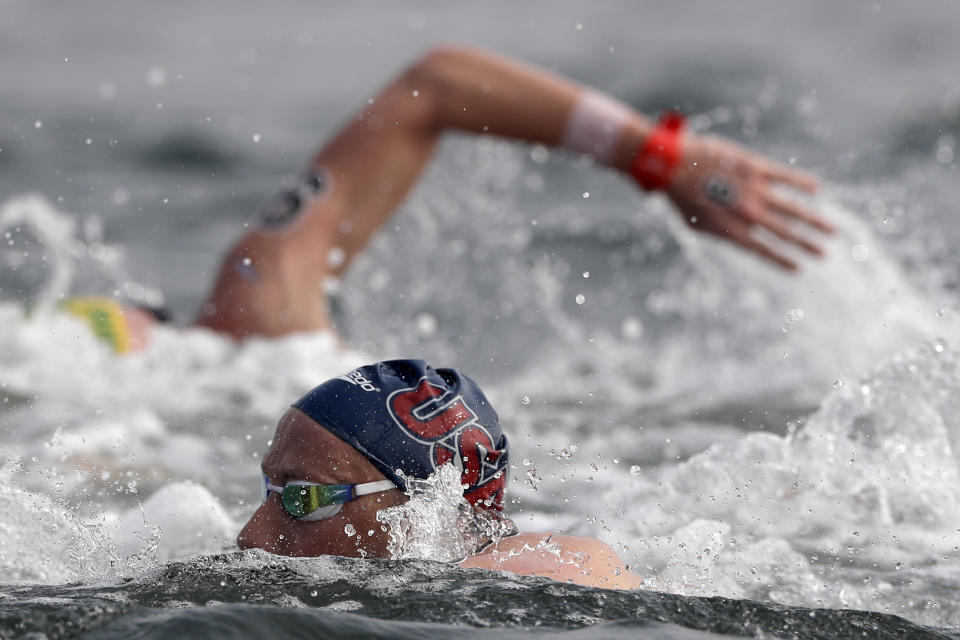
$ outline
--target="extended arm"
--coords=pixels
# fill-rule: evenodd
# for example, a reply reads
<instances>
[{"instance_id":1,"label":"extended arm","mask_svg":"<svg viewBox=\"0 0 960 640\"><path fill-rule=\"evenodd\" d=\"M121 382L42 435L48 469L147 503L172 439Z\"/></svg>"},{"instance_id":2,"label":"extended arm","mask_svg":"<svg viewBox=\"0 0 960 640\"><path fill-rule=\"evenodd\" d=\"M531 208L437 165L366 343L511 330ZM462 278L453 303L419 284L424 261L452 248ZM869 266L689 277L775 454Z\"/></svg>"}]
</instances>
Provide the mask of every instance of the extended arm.
<instances>
[{"instance_id":1,"label":"extended arm","mask_svg":"<svg viewBox=\"0 0 960 640\"><path fill-rule=\"evenodd\" d=\"M450 129L521 139L594 153L600 161L631 175L637 155L654 126L645 116L559 76L484 52L460 48L438 48L427 54L390 84L336 134L313 159L312 166L324 176L324 186L278 227L264 225L241 239L225 260L216 286L197 322L240 337L253 333L271 335L330 326L325 303L317 288L325 276L339 274L393 211L419 177L443 132ZM806 174L775 164L728 142L686 134L683 139L681 162L665 190L692 226L716 233L792 269L793 263L749 235L751 225L763 226L813 253L820 249L792 232L781 216L793 217L826 231L830 228L813 214L770 191L779 182L812 191L816 182ZM734 202L721 202L704 191L703 184L720 173L737 196Z\"/></svg>"}]
</instances>

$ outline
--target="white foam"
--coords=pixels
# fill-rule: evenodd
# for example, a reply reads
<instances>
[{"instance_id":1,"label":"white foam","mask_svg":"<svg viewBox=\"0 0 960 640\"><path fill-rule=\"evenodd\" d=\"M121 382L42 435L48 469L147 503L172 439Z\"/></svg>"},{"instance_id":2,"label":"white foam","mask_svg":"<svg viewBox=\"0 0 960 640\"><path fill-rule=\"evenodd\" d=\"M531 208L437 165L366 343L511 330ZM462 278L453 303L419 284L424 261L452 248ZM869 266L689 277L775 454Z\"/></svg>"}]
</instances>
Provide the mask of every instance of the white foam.
<instances>
[{"instance_id":1,"label":"white foam","mask_svg":"<svg viewBox=\"0 0 960 640\"><path fill-rule=\"evenodd\" d=\"M774 597L780 601L833 606L894 606L896 599L876 584L851 583L844 573L880 572L956 556L956 532L960 527L960 477L955 440L960 437L960 405L952 391L960 381L958 357L937 343L907 351L886 361L859 384L838 387L795 435L785 437L756 433L710 449L681 464L655 470L609 491L606 499L626 512L609 538L623 542L627 536L636 569L649 574L657 587L679 592L742 597Z\"/></svg>"},{"instance_id":2,"label":"white foam","mask_svg":"<svg viewBox=\"0 0 960 640\"><path fill-rule=\"evenodd\" d=\"M156 559L161 562L185 558L198 554L219 552L233 547L240 527L226 512L220 503L207 488L194 482L184 481L169 484L156 491L139 506L129 510L108 527L114 544L120 554L128 556L143 553L144 546L148 547Z\"/></svg>"},{"instance_id":3,"label":"white foam","mask_svg":"<svg viewBox=\"0 0 960 640\"><path fill-rule=\"evenodd\" d=\"M8 460L0 469L0 476L4 489L0 494L0 572L5 582L63 583L81 580L89 581L117 575L122 561L99 528L83 522L64 504L43 494L24 490L18 484L24 473Z\"/></svg>"}]
</instances>

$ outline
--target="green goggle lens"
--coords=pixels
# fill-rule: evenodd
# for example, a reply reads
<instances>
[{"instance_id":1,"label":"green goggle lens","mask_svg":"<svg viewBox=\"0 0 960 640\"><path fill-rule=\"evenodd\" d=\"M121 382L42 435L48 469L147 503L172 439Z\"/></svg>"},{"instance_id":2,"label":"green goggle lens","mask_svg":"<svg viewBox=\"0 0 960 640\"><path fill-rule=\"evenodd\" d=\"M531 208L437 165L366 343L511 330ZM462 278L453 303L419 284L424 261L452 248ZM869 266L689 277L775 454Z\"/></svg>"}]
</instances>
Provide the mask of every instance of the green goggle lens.
<instances>
[{"instance_id":1,"label":"green goggle lens","mask_svg":"<svg viewBox=\"0 0 960 640\"><path fill-rule=\"evenodd\" d=\"M287 513L296 518L304 517L323 507L345 503L353 498L353 485L287 485L283 490L281 496L282 504Z\"/></svg>"}]
</instances>

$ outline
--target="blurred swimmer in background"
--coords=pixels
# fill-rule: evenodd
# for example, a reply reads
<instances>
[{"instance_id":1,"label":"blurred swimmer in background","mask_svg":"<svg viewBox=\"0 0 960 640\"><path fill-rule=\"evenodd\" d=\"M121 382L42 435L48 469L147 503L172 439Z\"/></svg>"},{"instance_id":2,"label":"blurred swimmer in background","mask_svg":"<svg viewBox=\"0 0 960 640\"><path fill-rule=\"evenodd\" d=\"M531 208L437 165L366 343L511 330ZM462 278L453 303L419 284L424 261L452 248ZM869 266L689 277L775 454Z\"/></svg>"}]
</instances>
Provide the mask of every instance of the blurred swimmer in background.
<instances>
[{"instance_id":1,"label":"blurred swimmer in background","mask_svg":"<svg viewBox=\"0 0 960 640\"><path fill-rule=\"evenodd\" d=\"M339 277L406 196L425 168L443 132L456 130L523 140L591 155L596 161L621 172L643 189L664 191L686 223L696 230L715 234L787 270L797 270L798 263L754 234L760 228L816 257L823 251L798 225L828 234L833 227L809 208L783 194L782 186L812 194L819 186L814 176L771 160L722 138L697 135L685 128L683 118L671 111L655 122L613 98L559 76L480 50L457 47L434 48L407 68L330 139L291 187L278 193L260 207L253 227L227 252L212 290L192 323L241 339L250 336L274 336L333 328L322 284L328 276ZM104 298L81 298L66 302L67 310L87 320L96 333L121 352L143 347L160 315Z\"/></svg>"}]
</instances>

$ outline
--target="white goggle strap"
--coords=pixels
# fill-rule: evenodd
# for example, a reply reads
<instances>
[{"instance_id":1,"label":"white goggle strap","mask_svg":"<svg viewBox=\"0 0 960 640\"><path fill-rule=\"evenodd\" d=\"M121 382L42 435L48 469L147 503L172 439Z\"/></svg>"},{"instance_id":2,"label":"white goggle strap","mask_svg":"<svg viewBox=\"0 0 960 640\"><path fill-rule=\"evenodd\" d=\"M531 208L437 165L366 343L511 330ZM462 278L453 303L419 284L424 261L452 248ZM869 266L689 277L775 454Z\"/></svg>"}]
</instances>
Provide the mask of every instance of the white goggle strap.
<instances>
[{"instance_id":1,"label":"white goggle strap","mask_svg":"<svg viewBox=\"0 0 960 640\"><path fill-rule=\"evenodd\" d=\"M389 480L382 480L373 482L355 485L353 493L355 497L386 491L392 489L397 488L395 484Z\"/></svg>"}]
</instances>

